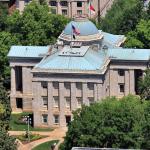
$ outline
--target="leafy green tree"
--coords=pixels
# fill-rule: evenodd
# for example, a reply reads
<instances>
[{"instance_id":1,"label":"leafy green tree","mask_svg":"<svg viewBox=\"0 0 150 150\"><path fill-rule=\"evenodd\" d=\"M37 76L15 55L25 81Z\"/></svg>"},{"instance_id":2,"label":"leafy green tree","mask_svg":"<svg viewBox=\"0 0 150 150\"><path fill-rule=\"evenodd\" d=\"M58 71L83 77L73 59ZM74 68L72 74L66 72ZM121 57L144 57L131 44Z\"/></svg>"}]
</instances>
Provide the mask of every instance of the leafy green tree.
<instances>
[{"instance_id":1,"label":"leafy green tree","mask_svg":"<svg viewBox=\"0 0 150 150\"><path fill-rule=\"evenodd\" d=\"M9 50L12 45L16 45L19 44L17 37L8 32L3 31L1 32L0 33L0 46L1 44L0 51L0 80L2 80L4 85L9 89L9 88L10 84L9 86L10 71L8 61L7 55Z\"/></svg>"},{"instance_id":2,"label":"leafy green tree","mask_svg":"<svg viewBox=\"0 0 150 150\"><path fill-rule=\"evenodd\" d=\"M128 33L127 35L127 39L125 45L125 47L132 48L142 48L149 49L150 47L150 19L146 20L143 20L143 19L137 24L139 25L137 25L135 30Z\"/></svg>"},{"instance_id":3,"label":"leafy green tree","mask_svg":"<svg viewBox=\"0 0 150 150\"><path fill-rule=\"evenodd\" d=\"M17 12L16 12L12 15L8 17L7 22L8 27L8 31L14 34L20 39L20 43L23 45L50 45L50 44L55 42L57 37L61 33L65 26L68 21L68 19L63 16L56 15L50 14L49 10L50 11L48 6L46 5L40 5L40 4L33 1L26 7L22 15Z\"/></svg>"},{"instance_id":4,"label":"leafy green tree","mask_svg":"<svg viewBox=\"0 0 150 150\"><path fill-rule=\"evenodd\" d=\"M15 142L15 138L14 138L10 136L9 135L8 133L4 131L0 131L0 150L17 150L17 146Z\"/></svg>"},{"instance_id":5,"label":"leafy green tree","mask_svg":"<svg viewBox=\"0 0 150 150\"><path fill-rule=\"evenodd\" d=\"M5 4L1 2L0 3L0 31L5 30L6 24L5 22L8 14L8 8L7 4Z\"/></svg>"},{"instance_id":6,"label":"leafy green tree","mask_svg":"<svg viewBox=\"0 0 150 150\"><path fill-rule=\"evenodd\" d=\"M139 0L115 0L114 3L111 8L107 13L105 17L106 18L102 18L100 24L100 28L106 32L117 34L125 34L129 31L134 30L134 29L136 25L139 21L140 20L143 13L143 1Z\"/></svg>"},{"instance_id":7,"label":"leafy green tree","mask_svg":"<svg viewBox=\"0 0 150 150\"><path fill-rule=\"evenodd\" d=\"M64 143L61 147L61 150L70 150L73 146L78 147L92 147L127 148L141 148L142 144L147 141L143 138L143 125L145 122L144 111L145 107L145 103L141 103L141 101L138 97L130 95L128 96L123 98L119 101L115 98L114 97L110 98L106 98L106 99L99 103L94 104L89 107L88 106L84 106L80 109L74 112L74 119L71 123L68 129L68 131L65 138Z\"/></svg>"},{"instance_id":8,"label":"leafy green tree","mask_svg":"<svg viewBox=\"0 0 150 150\"><path fill-rule=\"evenodd\" d=\"M147 69L145 72L144 78L142 78L139 82L139 91L141 98L145 99L150 100L150 69Z\"/></svg>"},{"instance_id":9,"label":"leafy green tree","mask_svg":"<svg viewBox=\"0 0 150 150\"><path fill-rule=\"evenodd\" d=\"M0 105L1 109L0 122L0 130L8 130L9 126L10 114L11 114L10 101L8 95L8 91L7 93L5 89L2 84L1 82L0 84Z\"/></svg>"}]
</instances>

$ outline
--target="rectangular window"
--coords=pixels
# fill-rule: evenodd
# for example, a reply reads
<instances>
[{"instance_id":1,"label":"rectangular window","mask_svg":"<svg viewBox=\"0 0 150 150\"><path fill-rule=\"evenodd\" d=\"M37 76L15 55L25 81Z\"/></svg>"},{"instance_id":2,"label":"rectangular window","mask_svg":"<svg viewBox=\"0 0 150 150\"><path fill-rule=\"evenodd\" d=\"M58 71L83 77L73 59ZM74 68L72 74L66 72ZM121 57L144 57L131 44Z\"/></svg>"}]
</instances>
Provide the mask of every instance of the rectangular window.
<instances>
[{"instance_id":1,"label":"rectangular window","mask_svg":"<svg viewBox=\"0 0 150 150\"><path fill-rule=\"evenodd\" d=\"M124 76L125 75L125 71L123 69L119 69L118 72L119 76Z\"/></svg>"},{"instance_id":2,"label":"rectangular window","mask_svg":"<svg viewBox=\"0 0 150 150\"><path fill-rule=\"evenodd\" d=\"M57 6L57 4L56 0L51 0L49 3L50 6Z\"/></svg>"},{"instance_id":3,"label":"rectangular window","mask_svg":"<svg viewBox=\"0 0 150 150\"><path fill-rule=\"evenodd\" d=\"M77 2L77 7L82 7L82 2L80 1Z\"/></svg>"},{"instance_id":4,"label":"rectangular window","mask_svg":"<svg viewBox=\"0 0 150 150\"><path fill-rule=\"evenodd\" d=\"M82 106L82 98L81 97L77 97L77 102L78 108L81 108Z\"/></svg>"},{"instance_id":5,"label":"rectangular window","mask_svg":"<svg viewBox=\"0 0 150 150\"><path fill-rule=\"evenodd\" d=\"M82 15L82 10L77 10L77 15Z\"/></svg>"},{"instance_id":6,"label":"rectangular window","mask_svg":"<svg viewBox=\"0 0 150 150\"><path fill-rule=\"evenodd\" d=\"M64 85L64 86L66 89L70 89L71 87L70 83L69 82L65 82Z\"/></svg>"},{"instance_id":7,"label":"rectangular window","mask_svg":"<svg viewBox=\"0 0 150 150\"><path fill-rule=\"evenodd\" d=\"M82 83L78 82L76 84L76 88L80 90L82 90Z\"/></svg>"},{"instance_id":8,"label":"rectangular window","mask_svg":"<svg viewBox=\"0 0 150 150\"><path fill-rule=\"evenodd\" d=\"M66 97L66 107L69 108L70 108L71 104L71 98L70 97Z\"/></svg>"},{"instance_id":9,"label":"rectangular window","mask_svg":"<svg viewBox=\"0 0 150 150\"><path fill-rule=\"evenodd\" d=\"M22 109L23 107L23 102L22 98L16 98L16 107Z\"/></svg>"},{"instance_id":10,"label":"rectangular window","mask_svg":"<svg viewBox=\"0 0 150 150\"><path fill-rule=\"evenodd\" d=\"M124 89L124 84L119 84L120 93L124 93L125 87Z\"/></svg>"},{"instance_id":11,"label":"rectangular window","mask_svg":"<svg viewBox=\"0 0 150 150\"><path fill-rule=\"evenodd\" d=\"M68 2L66 1L62 1L61 0L60 5L63 6L67 7L68 6Z\"/></svg>"},{"instance_id":12,"label":"rectangular window","mask_svg":"<svg viewBox=\"0 0 150 150\"><path fill-rule=\"evenodd\" d=\"M42 81L41 84L41 85L43 88L47 88L47 82L46 81Z\"/></svg>"},{"instance_id":13,"label":"rectangular window","mask_svg":"<svg viewBox=\"0 0 150 150\"><path fill-rule=\"evenodd\" d=\"M94 83L87 83L87 86L89 90L94 90Z\"/></svg>"},{"instance_id":14,"label":"rectangular window","mask_svg":"<svg viewBox=\"0 0 150 150\"><path fill-rule=\"evenodd\" d=\"M59 89L59 82L53 82L53 88L55 89Z\"/></svg>"},{"instance_id":15,"label":"rectangular window","mask_svg":"<svg viewBox=\"0 0 150 150\"><path fill-rule=\"evenodd\" d=\"M53 98L54 102L54 107L59 107L59 97L58 96L54 96Z\"/></svg>"},{"instance_id":16,"label":"rectangular window","mask_svg":"<svg viewBox=\"0 0 150 150\"><path fill-rule=\"evenodd\" d=\"M50 10L52 14L56 14L56 9L55 8L51 8Z\"/></svg>"},{"instance_id":17,"label":"rectangular window","mask_svg":"<svg viewBox=\"0 0 150 150\"><path fill-rule=\"evenodd\" d=\"M42 123L47 124L48 122L48 115L47 114L43 114L42 117Z\"/></svg>"},{"instance_id":18,"label":"rectangular window","mask_svg":"<svg viewBox=\"0 0 150 150\"><path fill-rule=\"evenodd\" d=\"M43 97L43 105L44 107L48 107L48 97L44 96Z\"/></svg>"},{"instance_id":19,"label":"rectangular window","mask_svg":"<svg viewBox=\"0 0 150 150\"><path fill-rule=\"evenodd\" d=\"M94 97L90 97L88 98L89 102L89 106L90 105L94 103Z\"/></svg>"},{"instance_id":20,"label":"rectangular window","mask_svg":"<svg viewBox=\"0 0 150 150\"><path fill-rule=\"evenodd\" d=\"M54 115L54 122L55 124L59 124L59 115Z\"/></svg>"},{"instance_id":21,"label":"rectangular window","mask_svg":"<svg viewBox=\"0 0 150 150\"><path fill-rule=\"evenodd\" d=\"M62 9L62 15L67 15L67 10L66 9Z\"/></svg>"}]
</instances>

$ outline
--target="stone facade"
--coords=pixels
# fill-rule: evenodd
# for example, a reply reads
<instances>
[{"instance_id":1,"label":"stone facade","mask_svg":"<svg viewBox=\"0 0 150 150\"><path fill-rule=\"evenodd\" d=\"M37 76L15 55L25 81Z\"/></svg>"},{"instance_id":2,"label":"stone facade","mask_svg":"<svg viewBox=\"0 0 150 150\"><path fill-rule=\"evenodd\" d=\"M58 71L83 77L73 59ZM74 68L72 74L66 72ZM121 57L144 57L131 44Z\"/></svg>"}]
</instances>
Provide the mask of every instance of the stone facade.
<instances>
[{"instance_id":1,"label":"stone facade","mask_svg":"<svg viewBox=\"0 0 150 150\"><path fill-rule=\"evenodd\" d=\"M23 86L23 91L16 91L15 88L16 83L15 82L15 66L11 68L11 106L13 111L32 111L34 114L34 122L35 126L43 127L52 126L66 126L67 117L72 119L72 115L71 112L81 107L82 104L89 105L94 102L98 101L107 96L112 96L121 97L130 94L135 94L135 76L134 74L136 69L145 70L146 68L146 64L140 65L140 68L138 62L133 66L129 65L128 62L124 62L121 67L118 62L114 64L110 63L109 68L103 76L99 75L98 76L90 75L77 75L73 78L72 75L61 74L57 77L49 75L43 76L37 75L31 72L31 66L22 66ZM17 108L16 99L21 97L22 101L22 108ZM48 122L43 124L42 120L42 115L46 115L44 114L48 115ZM43 97L47 97L47 104L43 104ZM54 119L56 114L59 118L59 123ZM58 104L54 101L54 97L58 97ZM119 75L120 70L124 72L123 75ZM118 85L123 84L122 91ZM44 82L45 83L45 87L41 84ZM68 97L70 101L66 101ZM55 86L56 83L59 86ZM82 101L78 101L79 98Z\"/></svg>"},{"instance_id":2,"label":"stone facade","mask_svg":"<svg viewBox=\"0 0 150 150\"><path fill-rule=\"evenodd\" d=\"M91 2L94 7L94 8L96 12L95 14L90 14L88 9L89 5L89 0L56 0L48 0L47 2L49 6L51 9L52 13L57 14L65 15L66 16L72 18L76 15L85 15L89 14L89 17L93 18L97 18L99 14L99 16L105 16L105 15L107 11L111 6L114 0L92 0ZM23 11L25 6L30 2L32 1L30 0L16 0L16 8L20 10L21 13Z\"/></svg>"},{"instance_id":3,"label":"stone facade","mask_svg":"<svg viewBox=\"0 0 150 150\"><path fill-rule=\"evenodd\" d=\"M8 55L11 69L11 93L10 97L11 107L13 112L32 111L33 115L34 126L39 127L66 126L73 118L72 111L82 107L83 104L88 105L101 100L108 96L115 96L120 98L129 94L138 94L137 87L137 81L143 75L143 71L148 67L149 58L150 54L150 50L123 49L118 47L114 49L110 48L104 50L103 46L107 37L103 36L103 38L96 39L96 43L100 43L97 49L90 43L85 41L86 46L76 47L71 47L68 45L63 45L59 50L59 46L51 48L47 47L25 46L20 46L12 47ZM92 34L95 27L91 22L86 20L83 22L80 20L72 23L76 24L80 24L79 30L83 30L84 26L93 28L88 34ZM87 36L87 32L85 29L85 33L81 31L82 37ZM70 25L66 26L66 32L70 29ZM104 34L97 30L97 34ZM119 43L122 36L119 35ZM62 33L65 37L65 32ZM117 38L116 34L114 37ZM122 39L124 42L124 37ZM112 48L113 42L111 46Z\"/></svg>"}]
</instances>

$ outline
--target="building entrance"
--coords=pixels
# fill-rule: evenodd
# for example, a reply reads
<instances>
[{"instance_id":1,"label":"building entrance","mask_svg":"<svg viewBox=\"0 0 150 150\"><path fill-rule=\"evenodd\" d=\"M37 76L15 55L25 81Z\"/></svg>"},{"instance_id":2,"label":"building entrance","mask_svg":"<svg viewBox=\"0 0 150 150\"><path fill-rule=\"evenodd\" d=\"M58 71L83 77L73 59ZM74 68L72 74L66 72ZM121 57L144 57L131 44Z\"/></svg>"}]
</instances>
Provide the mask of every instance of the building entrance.
<instances>
[{"instance_id":1,"label":"building entrance","mask_svg":"<svg viewBox=\"0 0 150 150\"><path fill-rule=\"evenodd\" d=\"M71 120L71 116L66 116L66 123L68 126Z\"/></svg>"}]
</instances>

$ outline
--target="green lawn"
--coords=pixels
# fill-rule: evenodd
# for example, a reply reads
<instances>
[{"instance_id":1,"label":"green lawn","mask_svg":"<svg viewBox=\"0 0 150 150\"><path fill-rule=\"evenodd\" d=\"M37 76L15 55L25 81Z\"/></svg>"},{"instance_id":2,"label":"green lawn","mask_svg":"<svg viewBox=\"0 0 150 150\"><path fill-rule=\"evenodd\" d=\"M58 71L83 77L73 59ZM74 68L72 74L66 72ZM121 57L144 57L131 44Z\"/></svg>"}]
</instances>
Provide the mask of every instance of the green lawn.
<instances>
[{"instance_id":1,"label":"green lawn","mask_svg":"<svg viewBox=\"0 0 150 150\"><path fill-rule=\"evenodd\" d=\"M54 141L49 141L41 144L32 149L33 150L50 150L52 144L54 143L58 143L58 140L52 140Z\"/></svg>"},{"instance_id":2,"label":"green lawn","mask_svg":"<svg viewBox=\"0 0 150 150\"><path fill-rule=\"evenodd\" d=\"M14 114L11 115L10 126L10 130L17 131L23 131L27 130L27 124L21 122L18 120L22 117L20 116L24 116L30 114L25 112L24 113ZM51 131L54 129L50 128L33 128L31 125L30 127L30 131Z\"/></svg>"}]
</instances>

